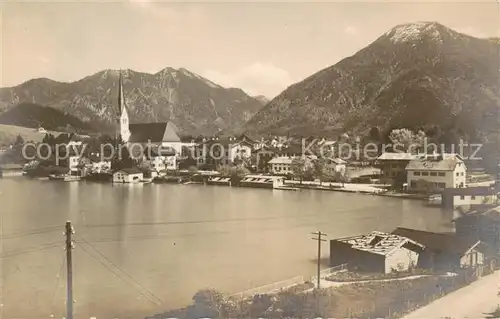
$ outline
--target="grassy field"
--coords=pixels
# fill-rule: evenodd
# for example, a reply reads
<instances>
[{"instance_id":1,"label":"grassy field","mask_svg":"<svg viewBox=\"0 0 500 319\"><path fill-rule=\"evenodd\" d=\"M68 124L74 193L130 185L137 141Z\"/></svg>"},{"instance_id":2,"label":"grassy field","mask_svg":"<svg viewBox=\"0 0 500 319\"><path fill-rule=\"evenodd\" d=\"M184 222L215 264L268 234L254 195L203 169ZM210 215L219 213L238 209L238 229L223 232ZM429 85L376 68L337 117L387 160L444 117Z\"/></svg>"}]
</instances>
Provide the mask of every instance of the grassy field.
<instances>
[{"instance_id":1,"label":"grassy field","mask_svg":"<svg viewBox=\"0 0 500 319\"><path fill-rule=\"evenodd\" d=\"M41 142L46 134L44 133L40 133L33 128L29 128L17 126L0 124L0 146L7 146L13 143L18 135L21 135L25 141ZM61 134L59 132L46 131L55 135Z\"/></svg>"}]
</instances>

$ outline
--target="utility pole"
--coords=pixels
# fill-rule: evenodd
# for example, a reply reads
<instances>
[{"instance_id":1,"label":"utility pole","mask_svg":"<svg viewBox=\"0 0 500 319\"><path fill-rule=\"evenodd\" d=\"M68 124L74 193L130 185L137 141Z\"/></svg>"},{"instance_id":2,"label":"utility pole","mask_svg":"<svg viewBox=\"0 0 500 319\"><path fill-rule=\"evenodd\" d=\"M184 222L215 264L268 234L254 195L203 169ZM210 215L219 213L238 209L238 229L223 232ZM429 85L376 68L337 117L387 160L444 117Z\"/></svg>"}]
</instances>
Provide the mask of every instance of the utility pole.
<instances>
[{"instance_id":1,"label":"utility pole","mask_svg":"<svg viewBox=\"0 0 500 319\"><path fill-rule=\"evenodd\" d=\"M327 234L323 233L320 231L311 234L317 236L317 238L312 238L312 239L317 241L318 243L318 247L317 266L317 287L319 290L320 286L320 280L321 260L321 243L325 241L327 241L321 237L323 236L327 236Z\"/></svg>"},{"instance_id":2,"label":"utility pole","mask_svg":"<svg viewBox=\"0 0 500 319\"><path fill-rule=\"evenodd\" d=\"M74 234L74 230L70 221L67 221L65 226L66 246L66 253L67 275L67 302L66 300L67 306L67 312L66 319L73 319L73 290L72 283L73 285L72 278L72 251L73 247L72 236Z\"/></svg>"}]
</instances>

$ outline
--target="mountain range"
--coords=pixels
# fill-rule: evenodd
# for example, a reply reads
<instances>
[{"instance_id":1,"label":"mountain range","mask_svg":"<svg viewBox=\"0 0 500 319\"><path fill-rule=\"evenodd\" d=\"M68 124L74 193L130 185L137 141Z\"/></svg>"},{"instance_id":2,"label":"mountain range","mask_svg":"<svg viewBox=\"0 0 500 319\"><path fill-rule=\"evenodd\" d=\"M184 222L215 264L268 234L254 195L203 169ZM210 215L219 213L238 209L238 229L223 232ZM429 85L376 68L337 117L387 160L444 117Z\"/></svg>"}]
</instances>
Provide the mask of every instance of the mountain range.
<instances>
[{"instance_id":1,"label":"mountain range","mask_svg":"<svg viewBox=\"0 0 500 319\"><path fill-rule=\"evenodd\" d=\"M500 42L497 38L481 39L459 33L435 22L420 22L396 26L355 54L292 85L272 100L245 125L244 131L256 133L315 135L336 135L347 132L364 135L374 126L383 131L398 127L418 128L424 126L436 126L443 130L455 129L472 138L490 134L499 128L500 88Z\"/></svg>"},{"instance_id":2,"label":"mountain range","mask_svg":"<svg viewBox=\"0 0 500 319\"><path fill-rule=\"evenodd\" d=\"M155 74L149 74L128 70L122 71L126 103L132 123L142 123L171 121L178 127L181 134L213 134L223 130L230 131L239 128L255 114L266 102L260 97L251 97L239 88L225 88L184 68L174 69L169 67ZM59 111L67 117L66 122L76 123L70 116L80 120L84 125L93 127L97 130L113 130L116 124L118 110L117 99L119 70L104 70L75 82L63 83L44 78L30 80L18 86L0 89L0 115L0 121L8 122L13 116L6 116L4 112L13 112L18 115L23 114L24 110L12 111L25 103L43 107L49 107ZM46 118L37 120L42 127ZM27 122L17 118L15 122ZM37 119L31 118L30 123L34 123ZM63 126L70 123L61 123Z\"/></svg>"},{"instance_id":3,"label":"mountain range","mask_svg":"<svg viewBox=\"0 0 500 319\"><path fill-rule=\"evenodd\" d=\"M473 140L498 140L500 97L500 42L498 38L481 39L459 33L436 22L419 22L395 26L359 52L292 85L270 101L262 96L251 97L240 89L222 87L186 69L167 68L155 74L142 73L129 70L123 72L125 97L132 123L172 121L184 134L213 134L219 132L247 132L255 136L272 133L279 135L338 135L344 133L366 135L374 126L382 132L399 127L413 128L434 127L442 131L454 131ZM118 71L105 70L75 82L63 83L47 79L33 79L15 87L0 90L0 122L27 123L15 117L26 113L29 108L14 111L21 104L28 103L59 110L57 118L67 125L88 129L89 125L96 130L112 129L116 123ZM37 122L37 118L29 118L30 126ZM41 122L54 123L46 118Z\"/></svg>"}]
</instances>

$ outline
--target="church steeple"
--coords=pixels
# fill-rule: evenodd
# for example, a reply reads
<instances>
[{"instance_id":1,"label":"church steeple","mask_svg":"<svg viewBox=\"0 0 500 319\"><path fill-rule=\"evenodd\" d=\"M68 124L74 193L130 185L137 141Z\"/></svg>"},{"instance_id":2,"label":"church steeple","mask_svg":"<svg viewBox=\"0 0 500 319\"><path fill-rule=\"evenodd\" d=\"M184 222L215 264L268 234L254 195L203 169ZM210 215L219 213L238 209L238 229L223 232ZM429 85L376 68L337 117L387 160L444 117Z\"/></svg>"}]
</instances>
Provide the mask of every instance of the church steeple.
<instances>
[{"instance_id":1,"label":"church steeple","mask_svg":"<svg viewBox=\"0 0 500 319\"><path fill-rule=\"evenodd\" d=\"M118 96L119 118L119 133L121 138L124 142L128 142L131 135L129 125L129 119L124 97L123 85L122 74L120 69L119 79Z\"/></svg>"},{"instance_id":2,"label":"church steeple","mask_svg":"<svg viewBox=\"0 0 500 319\"><path fill-rule=\"evenodd\" d=\"M121 115L123 110L125 107L125 103L123 90L123 86L122 73L120 69L119 74L119 78L118 97L118 114Z\"/></svg>"}]
</instances>

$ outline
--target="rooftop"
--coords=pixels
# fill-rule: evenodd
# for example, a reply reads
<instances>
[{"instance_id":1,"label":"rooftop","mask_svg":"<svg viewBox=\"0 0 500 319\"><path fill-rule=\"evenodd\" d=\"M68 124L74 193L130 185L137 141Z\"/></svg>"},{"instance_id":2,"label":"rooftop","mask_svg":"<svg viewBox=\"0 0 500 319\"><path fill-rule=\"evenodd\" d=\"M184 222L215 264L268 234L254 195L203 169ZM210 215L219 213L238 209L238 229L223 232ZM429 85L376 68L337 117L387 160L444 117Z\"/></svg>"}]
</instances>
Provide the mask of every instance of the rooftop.
<instances>
[{"instance_id":1,"label":"rooftop","mask_svg":"<svg viewBox=\"0 0 500 319\"><path fill-rule=\"evenodd\" d=\"M395 229L392 233L393 234L405 237L415 241L423 245L428 249L463 254L469 250L469 249L477 244L478 240L469 238L459 237L452 233L441 233L429 232L420 230L404 228L399 227Z\"/></svg>"},{"instance_id":2,"label":"rooftop","mask_svg":"<svg viewBox=\"0 0 500 319\"><path fill-rule=\"evenodd\" d=\"M393 161L395 160L408 161L419 158L418 157L418 155L409 153L397 152L385 152L378 157L377 160L389 160Z\"/></svg>"},{"instance_id":3,"label":"rooftop","mask_svg":"<svg viewBox=\"0 0 500 319\"><path fill-rule=\"evenodd\" d=\"M459 155L455 154L437 154L439 155L427 156L422 157L410 161L406 168L408 170L424 170L447 171L454 171L458 163L463 163L462 159Z\"/></svg>"},{"instance_id":4,"label":"rooftop","mask_svg":"<svg viewBox=\"0 0 500 319\"><path fill-rule=\"evenodd\" d=\"M336 241L342 242L350 245L354 249L361 250L373 253L382 255L386 255L392 252L393 250L403 246L406 244L412 244L420 249L424 249L424 246L408 238L394 234L385 233L377 231L373 231L367 235L362 235L348 238L336 239Z\"/></svg>"},{"instance_id":5,"label":"rooftop","mask_svg":"<svg viewBox=\"0 0 500 319\"><path fill-rule=\"evenodd\" d=\"M282 156L284 157L276 157L272 159L267 163L271 164L292 164L293 160L293 158Z\"/></svg>"}]
</instances>

